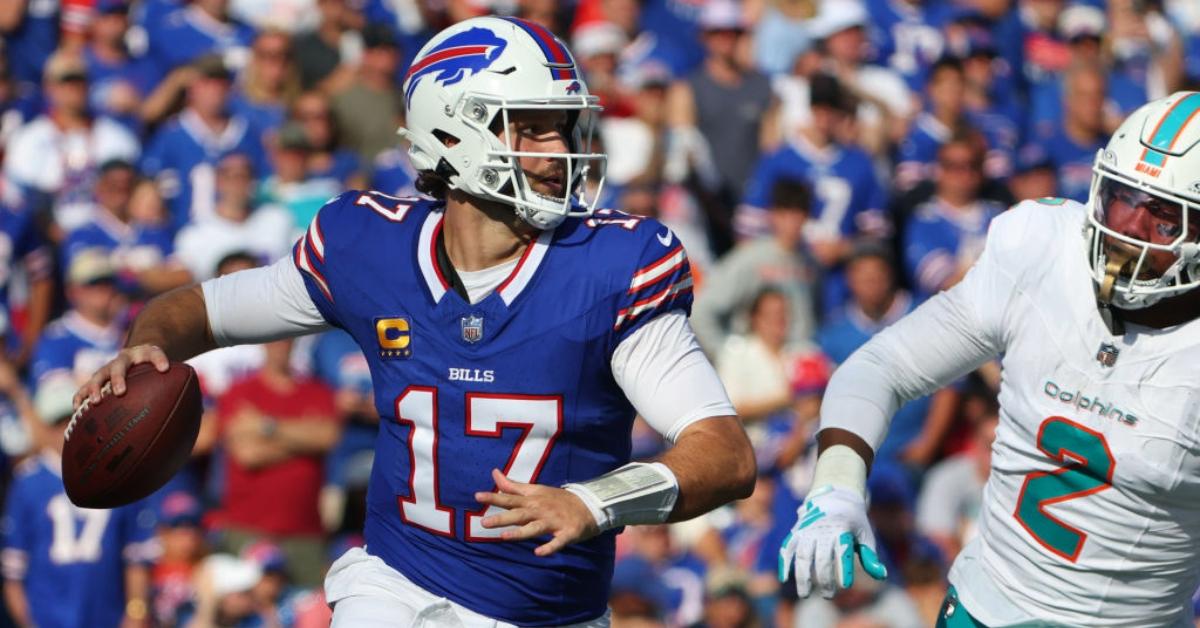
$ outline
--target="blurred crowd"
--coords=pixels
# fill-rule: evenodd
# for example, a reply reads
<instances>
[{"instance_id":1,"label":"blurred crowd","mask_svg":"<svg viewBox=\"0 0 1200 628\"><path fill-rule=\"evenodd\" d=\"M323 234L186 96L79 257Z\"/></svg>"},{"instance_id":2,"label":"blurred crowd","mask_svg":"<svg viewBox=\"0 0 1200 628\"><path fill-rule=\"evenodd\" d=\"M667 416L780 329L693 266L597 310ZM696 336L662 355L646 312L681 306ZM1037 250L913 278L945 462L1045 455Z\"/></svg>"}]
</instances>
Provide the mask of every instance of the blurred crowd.
<instances>
[{"instance_id":1,"label":"blurred crowd","mask_svg":"<svg viewBox=\"0 0 1200 628\"><path fill-rule=\"evenodd\" d=\"M412 196L414 174L394 133L405 117L399 90L412 55L440 28L469 17L496 12L540 22L568 43L605 112L593 123L608 158L601 205L661 219L686 243L698 281L692 323L752 436L761 472L753 497L692 522L628 529L620 536L611 600L614 626L910 627L931 625L945 590L948 565L973 534L997 416L998 368L994 363L898 411L870 477L870 514L890 576L885 584L864 577L832 599L795 600L794 588L777 580L777 550L808 488L821 395L832 370L873 334L961 277L981 251L989 220L1017 201L1043 197L1087 199L1093 158L1120 120L1144 101L1200 85L1200 3L1190 0L202 0L2 0L0 11L0 452L4 459L3 622L21 626L324 626L330 618L319 587L327 564L360 539L377 422L366 361L345 333L219 350L192 360L203 384L206 412L192 462L167 487L143 502L111 511L79 510L64 495L60 474L62 434L77 384L114 354L139 307L158 293L281 258L327 199L350 187ZM637 457L653 457L665 443L640 421L633 437Z\"/></svg>"}]
</instances>

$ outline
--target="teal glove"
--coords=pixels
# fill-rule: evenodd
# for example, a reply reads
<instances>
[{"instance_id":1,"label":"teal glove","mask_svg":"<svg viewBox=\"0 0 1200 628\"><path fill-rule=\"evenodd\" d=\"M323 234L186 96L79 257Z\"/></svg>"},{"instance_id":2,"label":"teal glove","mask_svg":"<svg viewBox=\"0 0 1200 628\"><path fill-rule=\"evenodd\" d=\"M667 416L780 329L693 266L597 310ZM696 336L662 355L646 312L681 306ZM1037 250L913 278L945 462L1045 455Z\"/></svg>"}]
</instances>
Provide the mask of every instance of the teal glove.
<instances>
[{"instance_id":1,"label":"teal glove","mask_svg":"<svg viewBox=\"0 0 1200 628\"><path fill-rule=\"evenodd\" d=\"M855 492L841 487L825 486L811 492L798 512L798 520L782 544L779 556L779 580L785 582L794 562L797 592L801 598L807 597L814 589L825 598L832 598L838 587L847 588L853 585L855 556L857 556L867 574L879 581L886 578L887 570L879 560L875 549L876 541L868 521L865 500Z\"/></svg>"}]
</instances>

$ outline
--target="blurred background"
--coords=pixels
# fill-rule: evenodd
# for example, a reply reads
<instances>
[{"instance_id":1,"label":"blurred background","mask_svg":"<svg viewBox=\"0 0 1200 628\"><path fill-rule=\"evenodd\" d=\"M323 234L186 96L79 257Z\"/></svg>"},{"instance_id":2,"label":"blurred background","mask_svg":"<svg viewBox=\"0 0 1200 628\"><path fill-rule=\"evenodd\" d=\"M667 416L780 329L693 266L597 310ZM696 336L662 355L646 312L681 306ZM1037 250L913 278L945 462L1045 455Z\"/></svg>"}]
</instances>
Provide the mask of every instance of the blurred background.
<instances>
[{"instance_id":1,"label":"blurred background","mask_svg":"<svg viewBox=\"0 0 1200 628\"><path fill-rule=\"evenodd\" d=\"M343 332L266 345L225 348L192 361L202 379L207 409L192 463L172 483L147 501L114 511L77 510L65 497L58 471L61 436L77 384L116 352L130 321L147 299L174 287L270 262L285 254L325 200L350 187L410 196L415 175L394 135L404 116L398 89L411 58L430 35L457 21L483 14L516 15L541 23L567 42L604 109L595 138L610 155L601 205L661 219L685 242L698 282L693 324L751 434L761 471L753 497L682 525L627 528L621 537L611 602L614 626L906 627L931 625L945 591L947 567L972 535L997 417L998 365L992 364L900 410L870 476L870 513L891 578L880 584L863 577L832 600L800 600L776 579L777 551L809 486L820 397L832 370L873 334L961 277L981 251L989 220L1022 198L1087 198L1093 157L1122 118L1145 101L1200 85L1200 3L1190 0L172 0L3 0L0 4L0 474L5 496L2 566L6 623L44 626L325 626L330 618L319 587L327 564L360 539L377 420L366 361ZM633 440L640 459L660 454L664 441L639 421ZM280 421L305 423L303 443L280 437Z\"/></svg>"}]
</instances>

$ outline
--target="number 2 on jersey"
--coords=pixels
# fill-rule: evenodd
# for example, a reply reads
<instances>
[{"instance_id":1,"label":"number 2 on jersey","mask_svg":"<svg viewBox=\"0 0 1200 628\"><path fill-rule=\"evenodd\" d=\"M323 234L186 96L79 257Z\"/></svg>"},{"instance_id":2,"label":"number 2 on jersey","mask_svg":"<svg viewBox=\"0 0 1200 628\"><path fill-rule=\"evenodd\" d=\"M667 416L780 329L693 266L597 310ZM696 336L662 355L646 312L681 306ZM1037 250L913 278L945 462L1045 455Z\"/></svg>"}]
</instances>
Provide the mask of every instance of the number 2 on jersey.
<instances>
[{"instance_id":1,"label":"number 2 on jersey","mask_svg":"<svg viewBox=\"0 0 1200 628\"><path fill-rule=\"evenodd\" d=\"M501 472L513 481L528 483L535 481L562 427L563 401L560 396L466 393L466 435L470 437L501 438L503 428L518 428L523 431ZM409 386L395 401L396 421L410 427L408 441L410 456L409 496L398 497L401 519L435 534L455 537L455 514L453 509L438 502L439 477L438 444L438 391L435 387ZM466 541L498 540L502 530L482 528L481 519L497 513L495 505L466 513Z\"/></svg>"},{"instance_id":2,"label":"number 2 on jersey","mask_svg":"<svg viewBox=\"0 0 1200 628\"><path fill-rule=\"evenodd\" d=\"M1039 471L1027 474L1018 499L1014 516L1030 535L1049 551L1071 562L1075 562L1087 538L1087 534L1062 522L1045 511L1046 506L1094 494L1111 487L1115 461L1103 435L1063 417L1053 416L1044 420L1039 428L1037 439L1037 447L1049 457L1064 465L1061 469L1049 472Z\"/></svg>"}]
</instances>

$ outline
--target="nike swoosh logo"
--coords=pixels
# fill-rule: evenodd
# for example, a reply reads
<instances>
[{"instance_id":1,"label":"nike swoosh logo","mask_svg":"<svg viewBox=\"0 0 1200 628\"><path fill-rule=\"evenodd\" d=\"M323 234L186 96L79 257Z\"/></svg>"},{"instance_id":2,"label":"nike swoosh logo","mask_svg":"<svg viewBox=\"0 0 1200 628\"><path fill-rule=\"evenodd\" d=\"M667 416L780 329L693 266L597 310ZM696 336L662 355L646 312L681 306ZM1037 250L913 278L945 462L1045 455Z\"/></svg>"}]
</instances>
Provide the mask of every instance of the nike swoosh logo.
<instances>
[{"instance_id":1,"label":"nike swoosh logo","mask_svg":"<svg viewBox=\"0 0 1200 628\"><path fill-rule=\"evenodd\" d=\"M665 247L669 247L673 240L673 234L668 228L665 233L656 233L656 236L659 242Z\"/></svg>"}]
</instances>

